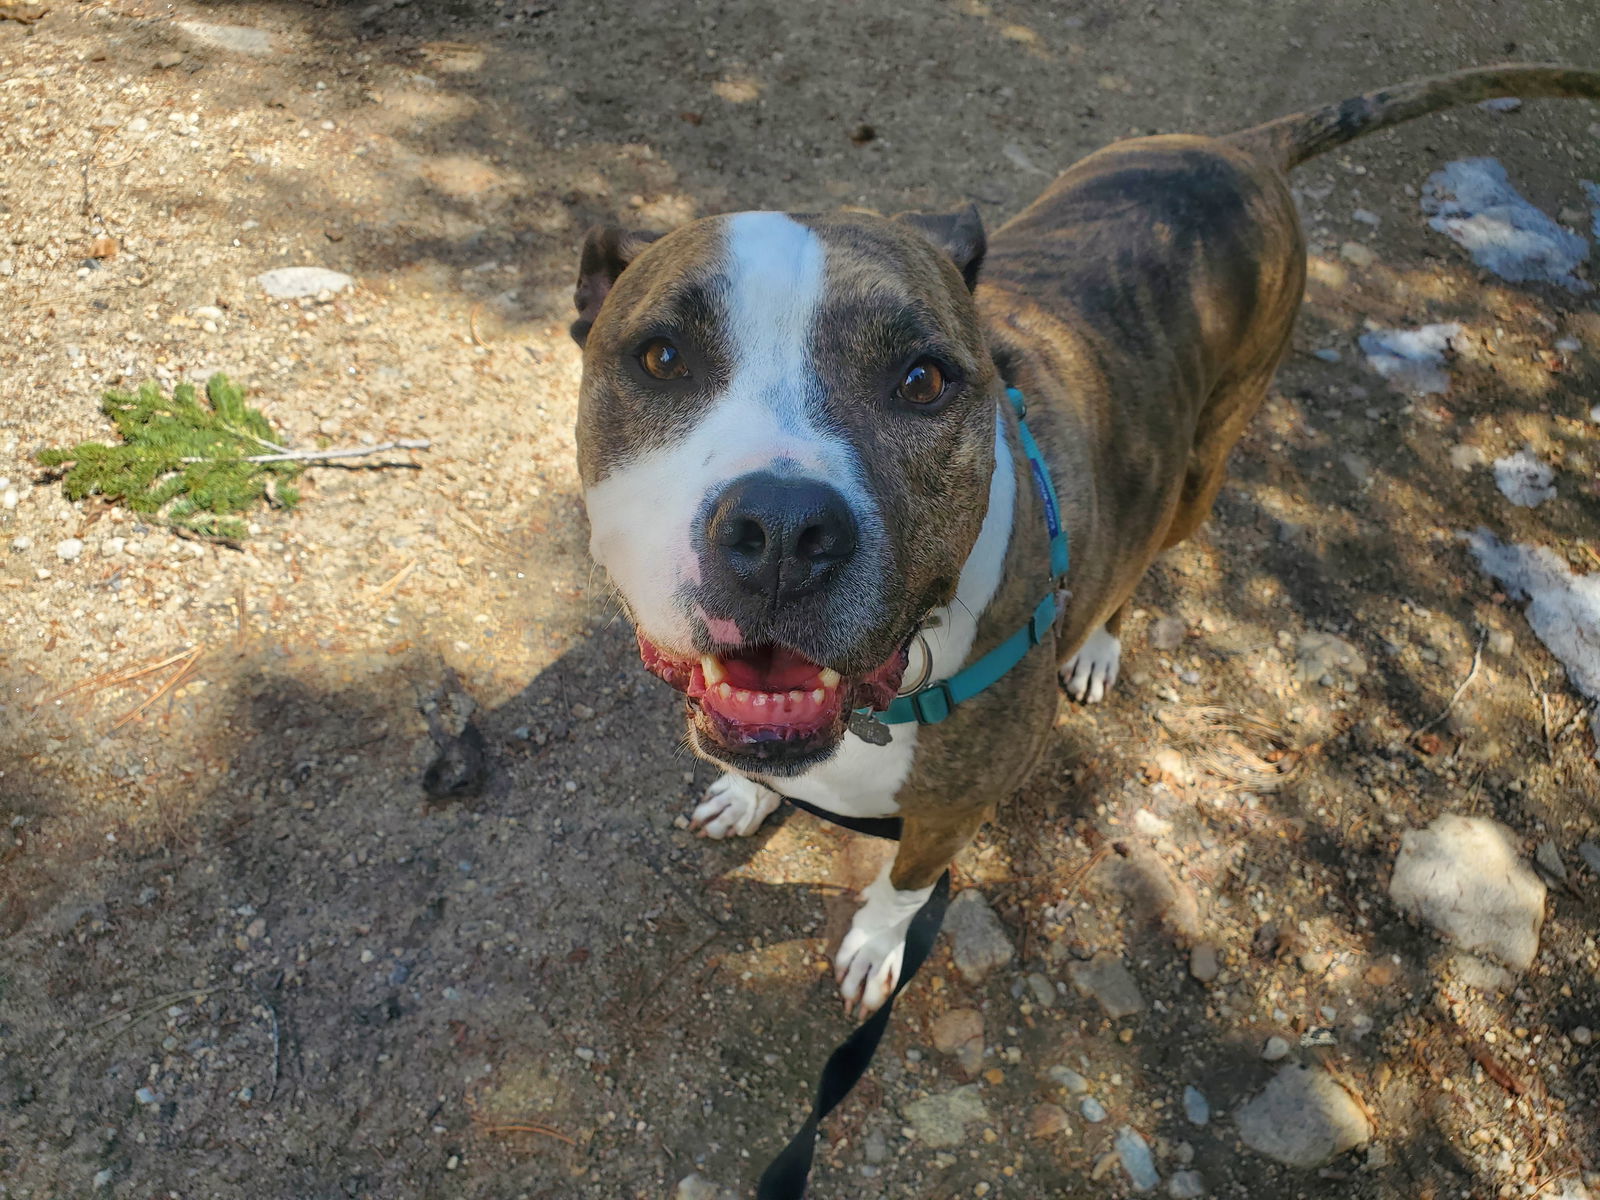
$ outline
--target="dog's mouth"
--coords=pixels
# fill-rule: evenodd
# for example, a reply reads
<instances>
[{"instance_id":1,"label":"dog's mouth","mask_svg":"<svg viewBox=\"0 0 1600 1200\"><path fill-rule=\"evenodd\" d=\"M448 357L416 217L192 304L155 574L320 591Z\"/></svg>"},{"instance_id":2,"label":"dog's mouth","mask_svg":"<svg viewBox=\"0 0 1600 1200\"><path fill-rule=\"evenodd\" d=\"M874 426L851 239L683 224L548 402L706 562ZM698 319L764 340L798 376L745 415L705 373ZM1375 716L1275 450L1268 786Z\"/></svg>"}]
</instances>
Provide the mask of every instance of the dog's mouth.
<instances>
[{"instance_id":1,"label":"dog's mouth","mask_svg":"<svg viewBox=\"0 0 1600 1200\"><path fill-rule=\"evenodd\" d=\"M759 770L794 770L834 748L853 709L886 709L895 698L906 664L904 648L864 675L846 676L787 647L774 644L757 645L691 659L670 654L640 635L638 641L645 668L687 696L691 711L691 723L702 749L732 764Z\"/></svg>"}]
</instances>

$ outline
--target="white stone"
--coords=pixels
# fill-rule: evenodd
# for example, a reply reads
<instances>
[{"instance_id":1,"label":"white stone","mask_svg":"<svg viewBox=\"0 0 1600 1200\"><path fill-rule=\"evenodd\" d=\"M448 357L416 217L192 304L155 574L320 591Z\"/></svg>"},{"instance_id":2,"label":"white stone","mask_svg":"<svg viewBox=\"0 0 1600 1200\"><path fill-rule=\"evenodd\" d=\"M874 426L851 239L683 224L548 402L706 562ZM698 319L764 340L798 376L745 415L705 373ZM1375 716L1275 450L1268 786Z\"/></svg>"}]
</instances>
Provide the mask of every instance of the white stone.
<instances>
[{"instance_id":1,"label":"white stone","mask_svg":"<svg viewBox=\"0 0 1600 1200\"><path fill-rule=\"evenodd\" d=\"M1275 1062L1284 1058L1288 1055L1290 1047L1286 1040L1278 1036L1272 1036L1267 1039L1262 1052L1262 1058L1269 1062Z\"/></svg>"},{"instance_id":2,"label":"white stone","mask_svg":"<svg viewBox=\"0 0 1600 1200\"><path fill-rule=\"evenodd\" d=\"M1485 955L1517 971L1526 971L1537 953L1547 887L1521 857L1511 830L1489 819L1445 813L1424 829L1404 833L1389 890L1396 907L1450 937L1461 949Z\"/></svg>"},{"instance_id":3,"label":"white stone","mask_svg":"<svg viewBox=\"0 0 1600 1200\"><path fill-rule=\"evenodd\" d=\"M335 293L354 287L355 280L348 275L322 267L285 267L267 271L257 277L257 281L269 297L277 299L295 299L312 297L324 292Z\"/></svg>"},{"instance_id":4,"label":"white stone","mask_svg":"<svg viewBox=\"0 0 1600 1200\"><path fill-rule=\"evenodd\" d=\"M1370 1140L1373 1131L1367 1116L1347 1091L1322 1069L1289 1065L1278 1072L1262 1092L1239 1109L1236 1119L1242 1141L1255 1151L1293 1167L1312 1168L1322 1166L1334 1157Z\"/></svg>"},{"instance_id":5,"label":"white stone","mask_svg":"<svg viewBox=\"0 0 1600 1200\"><path fill-rule=\"evenodd\" d=\"M258 56L271 54L274 50L272 36L265 31L243 26L222 25L196 21L182 21L177 23L178 27L197 43L215 49Z\"/></svg>"},{"instance_id":6,"label":"white stone","mask_svg":"<svg viewBox=\"0 0 1600 1200\"><path fill-rule=\"evenodd\" d=\"M78 538L68 538L57 543L55 550L57 557L64 561L73 561L80 557L84 548L84 542Z\"/></svg>"}]
</instances>

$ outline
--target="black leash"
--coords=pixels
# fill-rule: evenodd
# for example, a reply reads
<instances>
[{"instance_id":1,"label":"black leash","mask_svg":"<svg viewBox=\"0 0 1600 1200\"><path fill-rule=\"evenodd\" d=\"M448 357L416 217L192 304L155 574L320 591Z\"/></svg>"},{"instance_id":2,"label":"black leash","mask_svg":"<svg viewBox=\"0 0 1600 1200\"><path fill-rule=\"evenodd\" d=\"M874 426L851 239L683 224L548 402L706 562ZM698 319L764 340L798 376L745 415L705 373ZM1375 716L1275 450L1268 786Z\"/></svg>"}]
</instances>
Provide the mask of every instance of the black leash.
<instances>
[{"instance_id":1,"label":"black leash","mask_svg":"<svg viewBox=\"0 0 1600 1200\"><path fill-rule=\"evenodd\" d=\"M891 1016L895 999L920 969L932 949L948 906L951 880L947 869L908 926L899 979L885 1003L831 1054L823 1070L810 1115L785 1148L765 1169L758 1184L757 1200L803 1200L822 1120L847 1096L868 1069ZM903 824L899 818L857 818L834 814L792 797L783 797L795 807L857 833L898 842Z\"/></svg>"}]
</instances>

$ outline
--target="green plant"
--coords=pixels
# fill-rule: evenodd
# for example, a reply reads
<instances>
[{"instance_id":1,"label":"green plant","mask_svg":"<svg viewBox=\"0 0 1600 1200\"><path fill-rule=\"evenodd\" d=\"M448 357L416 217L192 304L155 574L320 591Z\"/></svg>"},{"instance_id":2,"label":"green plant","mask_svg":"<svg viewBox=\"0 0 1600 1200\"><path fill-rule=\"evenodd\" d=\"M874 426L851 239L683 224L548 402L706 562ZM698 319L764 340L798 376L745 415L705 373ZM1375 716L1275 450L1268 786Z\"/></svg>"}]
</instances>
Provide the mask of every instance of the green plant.
<instances>
[{"instance_id":1,"label":"green plant","mask_svg":"<svg viewBox=\"0 0 1600 1200\"><path fill-rule=\"evenodd\" d=\"M306 460L285 449L262 412L244 404L244 390L219 373L208 379L203 402L192 383L179 384L168 398L155 382L146 382L135 392L107 391L101 410L112 419L124 442L117 446L94 441L40 452L38 462L60 472L66 494L73 500L99 494L134 511L155 516L176 529L228 541L243 540L247 524L237 516L261 502L292 509L300 495L290 482L304 470Z\"/></svg>"}]
</instances>

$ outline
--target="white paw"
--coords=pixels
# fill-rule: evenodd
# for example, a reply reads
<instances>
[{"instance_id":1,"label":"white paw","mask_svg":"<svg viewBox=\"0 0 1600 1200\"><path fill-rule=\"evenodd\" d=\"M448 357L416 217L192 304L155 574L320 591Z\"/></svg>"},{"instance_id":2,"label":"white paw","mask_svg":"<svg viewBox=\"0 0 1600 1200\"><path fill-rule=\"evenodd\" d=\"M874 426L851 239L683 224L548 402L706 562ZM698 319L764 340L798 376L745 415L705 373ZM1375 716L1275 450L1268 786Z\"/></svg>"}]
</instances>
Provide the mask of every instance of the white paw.
<instances>
[{"instance_id":1,"label":"white paw","mask_svg":"<svg viewBox=\"0 0 1600 1200\"><path fill-rule=\"evenodd\" d=\"M900 976L906 934L912 919L931 893L932 887L899 892L889 882L890 864L879 875L863 892L863 902L835 956L835 973L847 1015L854 1007L863 1018L884 1004Z\"/></svg>"},{"instance_id":2,"label":"white paw","mask_svg":"<svg viewBox=\"0 0 1600 1200\"><path fill-rule=\"evenodd\" d=\"M775 792L736 773L725 773L708 788L701 803L693 810L690 827L703 836L720 839L731 836L750 836L779 805L781 797Z\"/></svg>"},{"instance_id":3,"label":"white paw","mask_svg":"<svg viewBox=\"0 0 1600 1200\"><path fill-rule=\"evenodd\" d=\"M1097 703L1103 700L1118 678L1121 652L1120 640L1106 631L1103 626L1092 631L1074 657L1061 667L1060 676L1063 686L1074 699L1087 703Z\"/></svg>"}]
</instances>

